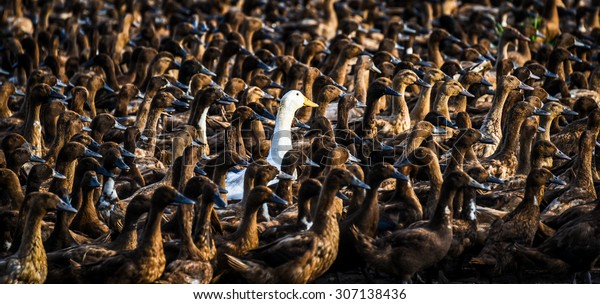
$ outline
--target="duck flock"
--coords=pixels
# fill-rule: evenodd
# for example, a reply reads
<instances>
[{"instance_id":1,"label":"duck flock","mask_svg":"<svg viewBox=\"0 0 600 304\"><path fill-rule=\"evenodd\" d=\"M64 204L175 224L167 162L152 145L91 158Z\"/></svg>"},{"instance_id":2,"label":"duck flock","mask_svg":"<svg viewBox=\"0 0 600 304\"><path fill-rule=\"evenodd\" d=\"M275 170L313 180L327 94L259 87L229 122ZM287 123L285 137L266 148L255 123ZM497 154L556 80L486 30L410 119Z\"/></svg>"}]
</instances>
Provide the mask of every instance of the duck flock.
<instances>
[{"instance_id":1,"label":"duck flock","mask_svg":"<svg viewBox=\"0 0 600 304\"><path fill-rule=\"evenodd\" d=\"M2 2L0 18L0 283L387 283L593 282L598 279L595 269L600 253L600 205L596 188L600 183L600 142L600 0L442 1L322 0L308 1L241 0L235 1L153 0L11 0Z\"/></svg>"}]
</instances>

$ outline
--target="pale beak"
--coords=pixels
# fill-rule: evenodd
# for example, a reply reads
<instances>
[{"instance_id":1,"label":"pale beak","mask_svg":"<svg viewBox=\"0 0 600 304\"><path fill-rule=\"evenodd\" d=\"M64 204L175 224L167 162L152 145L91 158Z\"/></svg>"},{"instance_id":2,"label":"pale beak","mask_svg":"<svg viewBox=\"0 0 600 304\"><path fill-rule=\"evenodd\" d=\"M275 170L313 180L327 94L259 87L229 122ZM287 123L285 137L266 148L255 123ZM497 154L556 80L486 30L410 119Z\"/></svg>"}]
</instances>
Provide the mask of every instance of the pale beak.
<instances>
[{"instance_id":1,"label":"pale beak","mask_svg":"<svg viewBox=\"0 0 600 304\"><path fill-rule=\"evenodd\" d=\"M304 106L313 107L318 107L318 105L317 104L313 102L309 99L305 97L304 98L304 104L303 104Z\"/></svg>"}]
</instances>

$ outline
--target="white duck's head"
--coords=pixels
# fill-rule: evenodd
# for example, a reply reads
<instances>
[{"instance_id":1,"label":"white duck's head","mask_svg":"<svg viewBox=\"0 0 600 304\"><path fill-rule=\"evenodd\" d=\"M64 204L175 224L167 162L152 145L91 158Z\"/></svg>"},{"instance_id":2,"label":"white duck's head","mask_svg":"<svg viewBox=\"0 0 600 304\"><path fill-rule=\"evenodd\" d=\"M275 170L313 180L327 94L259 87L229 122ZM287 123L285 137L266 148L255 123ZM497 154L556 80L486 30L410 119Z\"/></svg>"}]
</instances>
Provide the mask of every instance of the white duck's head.
<instances>
[{"instance_id":1,"label":"white duck's head","mask_svg":"<svg viewBox=\"0 0 600 304\"><path fill-rule=\"evenodd\" d=\"M318 107L318 105L309 99L301 92L297 90L289 90L281 99L280 108L293 113L299 109L304 106L314 107Z\"/></svg>"}]
</instances>

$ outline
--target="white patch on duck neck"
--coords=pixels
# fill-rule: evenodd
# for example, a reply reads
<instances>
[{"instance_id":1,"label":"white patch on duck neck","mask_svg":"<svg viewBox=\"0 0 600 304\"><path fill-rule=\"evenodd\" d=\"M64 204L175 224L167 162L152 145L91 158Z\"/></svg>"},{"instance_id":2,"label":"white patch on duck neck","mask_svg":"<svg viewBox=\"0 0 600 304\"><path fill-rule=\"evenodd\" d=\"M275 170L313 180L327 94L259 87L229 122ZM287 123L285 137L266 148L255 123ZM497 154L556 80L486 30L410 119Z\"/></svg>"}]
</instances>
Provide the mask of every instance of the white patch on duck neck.
<instances>
[{"instance_id":1,"label":"white patch on duck neck","mask_svg":"<svg viewBox=\"0 0 600 304\"><path fill-rule=\"evenodd\" d=\"M539 205L538 201L537 196L534 195L533 198L533 203L535 206L539 206Z\"/></svg>"},{"instance_id":2,"label":"white patch on duck neck","mask_svg":"<svg viewBox=\"0 0 600 304\"><path fill-rule=\"evenodd\" d=\"M300 221L301 221L301 223L305 225L306 229L307 230L308 230L312 227L313 223L308 221L306 217L302 217Z\"/></svg>"},{"instance_id":3,"label":"white patch on duck neck","mask_svg":"<svg viewBox=\"0 0 600 304\"><path fill-rule=\"evenodd\" d=\"M115 185L115 181L114 179L109 177L105 183L104 184L103 189L98 205L98 209L102 210L105 209L116 202L119 199L116 192L114 187Z\"/></svg>"},{"instance_id":4,"label":"white patch on duck neck","mask_svg":"<svg viewBox=\"0 0 600 304\"><path fill-rule=\"evenodd\" d=\"M268 210L268 205L266 203L262 203L264 204L261 207L261 213L262 215L266 220L268 223L270 220L270 216Z\"/></svg>"},{"instance_id":5,"label":"white patch on duck neck","mask_svg":"<svg viewBox=\"0 0 600 304\"><path fill-rule=\"evenodd\" d=\"M207 116L209 109L209 107L206 107L202 113L198 123L198 127L199 127L201 132L200 133L201 140L205 142L206 143L208 143L207 139L206 130L207 129L206 124Z\"/></svg>"},{"instance_id":6,"label":"white patch on duck neck","mask_svg":"<svg viewBox=\"0 0 600 304\"><path fill-rule=\"evenodd\" d=\"M475 199L473 198L469 201L469 205L470 211L468 215L468 219L471 221L475 221L476 219L476 206Z\"/></svg>"}]
</instances>

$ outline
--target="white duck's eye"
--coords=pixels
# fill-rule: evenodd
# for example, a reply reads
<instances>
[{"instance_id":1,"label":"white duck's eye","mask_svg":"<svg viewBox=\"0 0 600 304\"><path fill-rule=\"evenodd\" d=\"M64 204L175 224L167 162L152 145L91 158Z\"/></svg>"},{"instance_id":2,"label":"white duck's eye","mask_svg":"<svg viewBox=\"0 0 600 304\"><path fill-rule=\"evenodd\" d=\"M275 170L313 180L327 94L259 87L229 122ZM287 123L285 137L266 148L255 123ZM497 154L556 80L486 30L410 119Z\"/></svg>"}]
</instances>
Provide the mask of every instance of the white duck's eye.
<instances>
[{"instance_id":1,"label":"white duck's eye","mask_svg":"<svg viewBox=\"0 0 600 304\"><path fill-rule=\"evenodd\" d=\"M296 96L299 96L298 92L297 94L296 92Z\"/></svg>"}]
</instances>

